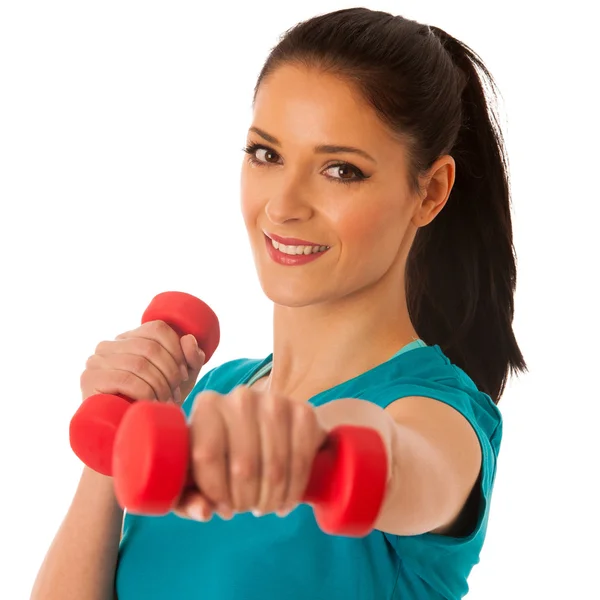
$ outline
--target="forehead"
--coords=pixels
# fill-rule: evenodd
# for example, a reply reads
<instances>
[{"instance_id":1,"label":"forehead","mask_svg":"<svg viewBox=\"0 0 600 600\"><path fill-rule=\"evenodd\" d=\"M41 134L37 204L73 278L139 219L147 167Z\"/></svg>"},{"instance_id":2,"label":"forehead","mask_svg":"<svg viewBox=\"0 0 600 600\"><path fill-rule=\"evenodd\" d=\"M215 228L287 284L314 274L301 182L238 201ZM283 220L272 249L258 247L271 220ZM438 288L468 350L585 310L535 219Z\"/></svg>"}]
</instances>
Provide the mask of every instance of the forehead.
<instances>
[{"instance_id":1,"label":"forehead","mask_svg":"<svg viewBox=\"0 0 600 600\"><path fill-rule=\"evenodd\" d=\"M291 65L285 65L278 68L262 81L257 93L254 108L254 125L267 130L285 143L286 140L298 142L304 140L313 143L360 141L364 144L394 143L391 135L373 109L364 99L355 87L341 78L314 68Z\"/></svg>"}]
</instances>

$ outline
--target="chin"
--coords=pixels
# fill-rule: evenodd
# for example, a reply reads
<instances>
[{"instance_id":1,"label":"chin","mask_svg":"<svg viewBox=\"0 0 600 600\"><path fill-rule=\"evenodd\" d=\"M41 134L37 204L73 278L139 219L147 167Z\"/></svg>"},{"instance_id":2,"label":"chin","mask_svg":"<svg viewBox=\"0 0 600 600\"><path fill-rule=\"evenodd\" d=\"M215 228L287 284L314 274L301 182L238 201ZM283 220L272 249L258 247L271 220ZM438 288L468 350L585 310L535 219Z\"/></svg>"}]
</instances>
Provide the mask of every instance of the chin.
<instances>
[{"instance_id":1,"label":"chin","mask_svg":"<svg viewBox=\"0 0 600 600\"><path fill-rule=\"evenodd\" d=\"M265 282L261 281L261 287L265 295L275 304L291 308L300 308L321 303L326 299L322 290L311 290L299 282L295 285L284 285L282 281L276 282Z\"/></svg>"}]
</instances>

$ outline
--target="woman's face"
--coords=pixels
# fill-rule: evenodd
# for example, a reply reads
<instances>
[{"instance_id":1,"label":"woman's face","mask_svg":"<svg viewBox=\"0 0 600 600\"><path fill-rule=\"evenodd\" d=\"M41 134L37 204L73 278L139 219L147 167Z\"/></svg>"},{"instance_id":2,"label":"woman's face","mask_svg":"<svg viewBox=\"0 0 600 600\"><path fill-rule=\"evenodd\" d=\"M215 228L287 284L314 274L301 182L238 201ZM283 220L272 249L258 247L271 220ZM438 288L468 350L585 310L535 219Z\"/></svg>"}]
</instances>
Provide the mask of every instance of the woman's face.
<instances>
[{"instance_id":1,"label":"woman's face","mask_svg":"<svg viewBox=\"0 0 600 600\"><path fill-rule=\"evenodd\" d=\"M261 83L255 102L252 125L247 138L247 148L241 176L241 207L262 289L275 304L297 307L338 300L361 291L387 285L402 286L406 253L416 230L410 223L420 204L408 188L406 150L384 127L374 112L349 85L331 75L300 67L282 66ZM311 244L290 243L284 253L275 248L268 236L301 239ZM335 150L334 146L352 147L356 149ZM298 261L298 254L314 259Z\"/></svg>"}]
</instances>

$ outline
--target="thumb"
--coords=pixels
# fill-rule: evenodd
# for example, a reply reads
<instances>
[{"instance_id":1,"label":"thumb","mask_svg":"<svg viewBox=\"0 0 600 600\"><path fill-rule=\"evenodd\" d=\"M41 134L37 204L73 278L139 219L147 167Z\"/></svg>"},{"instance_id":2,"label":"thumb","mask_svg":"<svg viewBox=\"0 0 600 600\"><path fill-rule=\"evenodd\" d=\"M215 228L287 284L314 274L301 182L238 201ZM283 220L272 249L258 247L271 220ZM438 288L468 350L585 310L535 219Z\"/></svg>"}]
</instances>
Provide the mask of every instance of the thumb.
<instances>
[{"instance_id":1,"label":"thumb","mask_svg":"<svg viewBox=\"0 0 600 600\"><path fill-rule=\"evenodd\" d=\"M180 341L182 350L184 354L188 367L189 376L187 381L189 382L195 381L205 361L205 353L199 347L195 338L191 333L182 337Z\"/></svg>"}]
</instances>

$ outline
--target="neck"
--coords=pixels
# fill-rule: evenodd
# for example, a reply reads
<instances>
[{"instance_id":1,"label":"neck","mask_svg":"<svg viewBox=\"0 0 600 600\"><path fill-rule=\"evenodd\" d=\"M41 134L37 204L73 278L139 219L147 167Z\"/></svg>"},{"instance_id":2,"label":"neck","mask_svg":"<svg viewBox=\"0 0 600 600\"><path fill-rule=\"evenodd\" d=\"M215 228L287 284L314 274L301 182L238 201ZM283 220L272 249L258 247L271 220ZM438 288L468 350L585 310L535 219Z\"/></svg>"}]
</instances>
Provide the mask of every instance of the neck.
<instances>
[{"instance_id":1,"label":"neck","mask_svg":"<svg viewBox=\"0 0 600 600\"><path fill-rule=\"evenodd\" d=\"M418 337L409 317L404 290L404 281L384 293L379 289L363 290L359 293L332 302L299 307L274 306L274 329L273 362L271 373L265 385L266 390L292 398L299 397L306 398L359 375L386 361L401 348Z\"/></svg>"}]
</instances>

